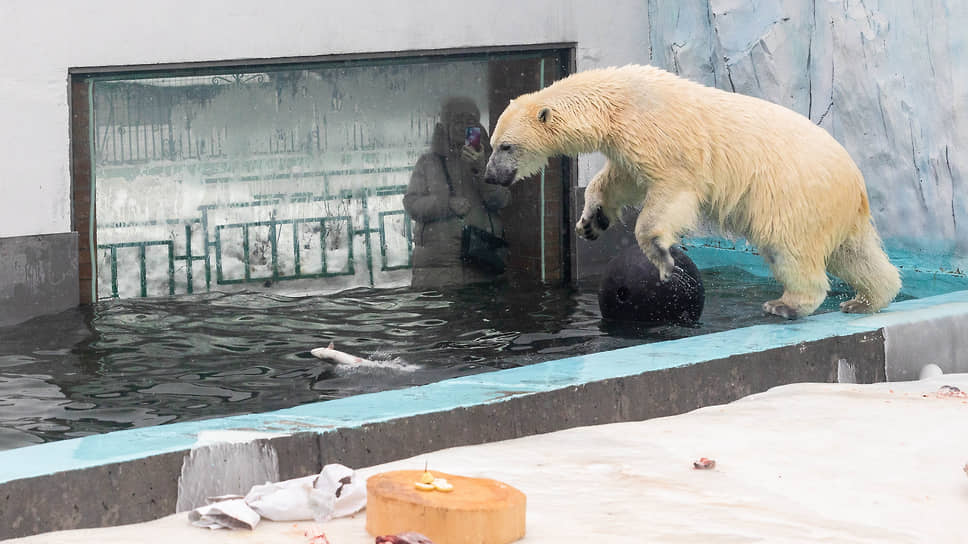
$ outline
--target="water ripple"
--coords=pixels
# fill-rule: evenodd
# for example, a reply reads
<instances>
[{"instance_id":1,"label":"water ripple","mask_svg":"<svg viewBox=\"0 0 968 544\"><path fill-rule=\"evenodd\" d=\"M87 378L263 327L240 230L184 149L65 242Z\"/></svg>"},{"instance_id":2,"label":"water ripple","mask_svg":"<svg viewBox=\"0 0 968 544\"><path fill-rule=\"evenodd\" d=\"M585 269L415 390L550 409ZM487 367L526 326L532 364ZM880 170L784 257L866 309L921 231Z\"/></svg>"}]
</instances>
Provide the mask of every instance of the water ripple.
<instances>
[{"instance_id":1,"label":"water ripple","mask_svg":"<svg viewBox=\"0 0 968 544\"><path fill-rule=\"evenodd\" d=\"M0 329L0 449L119 429L277 409L305 403L433 382L448 378L650 342L688 336L770 321L760 313L760 304L781 291L775 282L750 276L736 269L703 270L707 299L701 327L650 327L602 322L598 309L596 290L529 285L510 288L504 285L435 291L357 289L326 296L290 296L260 293L213 293L165 298L113 300ZM373 361L371 365L346 366L325 364L311 356L308 350L331 343L341 350ZM831 296L824 308L835 309L837 300Z\"/></svg>"}]
</instances>

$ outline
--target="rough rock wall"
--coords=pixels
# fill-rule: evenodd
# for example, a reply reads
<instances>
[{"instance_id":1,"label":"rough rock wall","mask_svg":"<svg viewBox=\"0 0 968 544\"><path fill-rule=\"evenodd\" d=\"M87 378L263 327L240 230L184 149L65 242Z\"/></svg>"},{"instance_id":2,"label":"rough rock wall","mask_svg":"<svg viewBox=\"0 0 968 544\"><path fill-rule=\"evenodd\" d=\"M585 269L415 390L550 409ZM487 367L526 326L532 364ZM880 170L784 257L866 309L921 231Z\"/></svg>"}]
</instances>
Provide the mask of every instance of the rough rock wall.
<instances>
[{"instance_id":1,"label":"rough rock wall","mask_svg":"<svg viewBox=\"0 0 968 544\"><path fill-rule=\"evenodd\" d=\"M796 110L831 132L848 150L865 174L876 223L891 252L900 259L910 258L921 267L968 270L968 88L968 3L963 0L649 0L649 55L651 63L712 86L768 99Z\"/></svg>"}]
</instances>

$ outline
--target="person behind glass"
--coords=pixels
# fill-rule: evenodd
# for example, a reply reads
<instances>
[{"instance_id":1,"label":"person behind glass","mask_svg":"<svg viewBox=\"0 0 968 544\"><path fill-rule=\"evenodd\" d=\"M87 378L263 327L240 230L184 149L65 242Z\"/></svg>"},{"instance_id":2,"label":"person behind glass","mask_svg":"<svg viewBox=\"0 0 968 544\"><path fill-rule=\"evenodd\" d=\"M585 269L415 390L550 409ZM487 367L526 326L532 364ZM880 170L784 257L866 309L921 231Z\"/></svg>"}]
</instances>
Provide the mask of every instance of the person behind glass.
<instances>
[{"instance_id":1,"label":"person behind glass","mask_svg":"<svg viewBox=\"0 0 968 544\"><path fill-rule=\"evenodd\" d=\"M430 150L419 157L414 167L404 201L404 208L415 222L412 287L424 288L492 281L498 276L461 260L461 245L462 229L465 224L478 227L499 236L504 236L500 212L510 201L510 191L506 187L485 183L483 179L485 167L491 152L487 132L481 124L479 110L472 99L461 97L447 99L443 104L439 122L435 127ZM472 129L479 129L479 140Z\"/></svg>"}]
</instances>

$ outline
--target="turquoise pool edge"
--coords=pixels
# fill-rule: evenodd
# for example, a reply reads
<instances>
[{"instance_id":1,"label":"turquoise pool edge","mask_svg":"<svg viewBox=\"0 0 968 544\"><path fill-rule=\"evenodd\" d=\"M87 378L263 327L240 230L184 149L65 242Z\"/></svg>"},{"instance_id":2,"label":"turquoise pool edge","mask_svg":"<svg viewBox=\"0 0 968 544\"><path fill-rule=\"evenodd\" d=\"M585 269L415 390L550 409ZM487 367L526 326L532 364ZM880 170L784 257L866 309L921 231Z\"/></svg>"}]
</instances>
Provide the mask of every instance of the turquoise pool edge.
<instances>
[{"instance_id":1,"label":"turquoise pool edge","mask_svg":"<svg viewBox=\"0 0 968 544\"><path fill-rule=\"evenodd\" d=\"M883 328L959 314L968 314L968 290L964 290L892 304L886 311L873 315L848 315L837 312L812 316L796 321L754 326L716 333L545 362L528 366L451 379L422 386L381 392L309 404L283 410L134 429L24 447L0 452L0 483L27 478L133 460L192 448L204 440L206 433L230 431L282 435L306 432L324 433L332 429L361 427L365 424L483 404L502 402L512 398L658 370L696 364L744 353L757 352L833 337L875 331Z\"/></svg>"}]
</instances>

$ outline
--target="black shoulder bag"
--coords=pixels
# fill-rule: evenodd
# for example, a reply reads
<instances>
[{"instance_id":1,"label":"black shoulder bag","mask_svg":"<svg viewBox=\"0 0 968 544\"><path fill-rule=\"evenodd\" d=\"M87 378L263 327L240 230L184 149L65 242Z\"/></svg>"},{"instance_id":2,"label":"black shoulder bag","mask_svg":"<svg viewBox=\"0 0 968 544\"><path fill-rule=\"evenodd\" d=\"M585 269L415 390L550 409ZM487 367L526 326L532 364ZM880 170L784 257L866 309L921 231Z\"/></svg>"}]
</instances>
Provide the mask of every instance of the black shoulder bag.
<instances>
[{"instance_id":1,"label":"black shoulder bag","mask_svg":"<svg viewBox=\"0 0 968 544\"><path fill-rule=\"evenodd\" d=\"M485 208L491 228L490 232L475 226L463 223L461 241L461 258L464 262L495 275L503 273L505 269L508 252L508 244L503 238L495 235L490 211ZM454 194L454 190L444 157L440 155L440 160L452 197Z\"/></svg>"}]
</instances>

